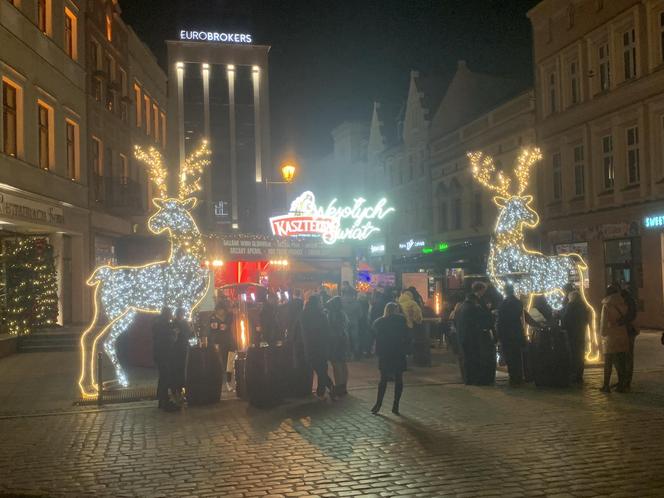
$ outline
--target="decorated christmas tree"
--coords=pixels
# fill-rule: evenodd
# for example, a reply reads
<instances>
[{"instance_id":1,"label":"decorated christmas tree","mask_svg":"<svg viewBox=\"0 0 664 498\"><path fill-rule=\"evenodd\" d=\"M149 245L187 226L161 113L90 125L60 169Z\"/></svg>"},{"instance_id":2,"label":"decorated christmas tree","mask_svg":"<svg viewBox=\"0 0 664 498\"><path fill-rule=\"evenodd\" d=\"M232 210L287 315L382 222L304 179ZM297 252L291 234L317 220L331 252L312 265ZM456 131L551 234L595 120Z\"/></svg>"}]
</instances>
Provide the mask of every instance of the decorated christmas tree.
<instances>
[{"instance_id":1,"label":"decorated christmas tree","mask_svg":"<svg viewBox=\"0 0 664 498\"><path fill-rule=\"evenodd\" d=\"M5 242L2 260L4 269L6 296L6 307L4 311L4 321L9 333L19 335L26 334L36 329L50 326L56 323L58 315L58 293L57 274L52 247L44 237L28 237Z\"/></svg>"}]
</instances>

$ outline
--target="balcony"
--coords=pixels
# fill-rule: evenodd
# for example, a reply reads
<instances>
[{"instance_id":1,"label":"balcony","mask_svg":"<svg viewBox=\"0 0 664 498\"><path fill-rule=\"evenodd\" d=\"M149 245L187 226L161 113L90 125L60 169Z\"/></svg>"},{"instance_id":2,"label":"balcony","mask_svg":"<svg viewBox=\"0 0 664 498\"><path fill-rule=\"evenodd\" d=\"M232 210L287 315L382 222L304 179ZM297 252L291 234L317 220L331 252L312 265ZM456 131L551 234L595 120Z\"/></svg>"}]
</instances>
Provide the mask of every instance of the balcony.
<instances>
[{"instance_id":1,"label":"balcony","mask_svg":"<svg viewBox=\"0 0 664 498\"><path fill-rule=\"evenodd\" d=\"M126 177L113 177L101 176L95 173L92 176L92 186L91 190L94 202L99 206L111 210L114 214L131 216L142 214L144 210L143 199L141 184L130 178Z\"/></svg>"}]
</instances>

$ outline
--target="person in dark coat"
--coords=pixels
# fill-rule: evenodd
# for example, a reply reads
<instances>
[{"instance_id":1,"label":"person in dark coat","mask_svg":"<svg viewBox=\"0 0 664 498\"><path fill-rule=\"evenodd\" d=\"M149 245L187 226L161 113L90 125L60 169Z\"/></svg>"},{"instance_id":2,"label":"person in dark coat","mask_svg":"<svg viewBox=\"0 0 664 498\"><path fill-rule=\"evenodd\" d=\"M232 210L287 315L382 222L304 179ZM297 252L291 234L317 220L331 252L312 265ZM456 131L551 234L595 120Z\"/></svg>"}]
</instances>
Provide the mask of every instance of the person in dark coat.
<instances>
[{"instance_id":1,"label":"person in dark coat","mask_svg":"<svg viewBox=\"0 0 664 498\"><path fill-rule=\"evenodd\" d=\"M472 292L468 295L463 303L455 313L455 323L458 335L462 360L462 369L465 385L480 385L487 384L487 380L483 378L483 360L489 349L488 344L493 344L490 330L493 324L492 314L482 303L482 298L487 286L481 282L475 282L472 286ZM494 363L495 361L495 349L494 351Z\"/></svg>"},{"instance_id":2,"label":"person in dark coat","mask_svg":"<svg viewBox=\"0 0 664 498\"><path fill-rule=\"evenodd\" d=\"M395 382L394 398L392 412L398 415L400 399L403 391L403 373L406 369L406 356L409 340L409 334L405 317L399 313L399 305L393 302L386 304L384 316L376 320L373 325L376 336L376 351L378 358L378 365L381 375L378 387L377 400L371 411L376 415L380 410L386 390L388 379L393 378Z\"/></svg>"},{"instance_id":3,"label":"person in dark coat","mask_svg":"<svg viewBox=\"0 0 664 498\"><path fill-rule=\"evenodd\" d=\"M174 394L176 402L180 404L183 402L182 392L185 387L186 373L186 365L189 346L189 341L193 336L193 332L190 323L185 319L186 311L182 308L178 308L175 315L174 324L176 335L173 351L173 372L172 385L174 389Z\"/></svg>"},{"instance_id":4,"label":"person in dark coat","mask_svg":"<svg viewBox=\"0 0 664 498\"><path fill-rule=\"evenodd\" d=\"M261 330L261 340L271 345L283 339L283 334L279 327L278 312L278 300L276 294L270 291L267 296L267 300L263 305L259 315Z\"/></svg>"},{"instance_id":5,"label":"person in dark coat","mask_svg":"<svg viewBox=\"0 0 664 498\"><path fill-rule=\"evenodd\" d=\"M507 364L509 376L509 382L511 386L520 386L523 382L523 349L526 344L523 322L524 309L522 303L515 295L514 287L510 284L506 284L504 290L505 298L498 307L496 330L504 358Z\"/></svg>"},{"instance_id":6,"label":"person in dark coat","mask_svg":"<svg viewBox=\"0 0 664 498\"><path fill-rule=\"evenodd\" d=\"M327 304L329 325L330 329L330 360L332 364L336 394L342 396L347 394L348 369L347 360L350 350L349 326L350 322L346 314L343 310L341 298L338 295L329 300Z\"/></svg>"},{"instance_id":7,"label":"person in dark coat","mask_svg":"<svg viewBox=\"0 0 664 498\"><path fill-rule=\"evenodd\" d=\"M323 309L320 296L315 293L308 298L303 310L300 321L305 358L317 375L317 385L316 394L322 399L325 395L327 390L333 399L335 396L333 383L328 374L328 367L330 336L328 318Z\"/></svg>"},{"instance_id":8,"label":"person in dark coat","mask_svg":"<svg viewBox=\"0 0 664 498\"><path fill-rule=\"evenodd\" d=\"M170 308L164 307L152 326L153 340L153 358L158 369L158 378L157 391L158 407L166 411L173 411L177 410L177 406L171 400L169 396L169 391L173 386L173 357L176 334L172 320L172 314Z\"/></svg>"},{"instance_id":9,"label":"person in dark coat","mask_svg":"<svg viewBox=\"0 0 664 498\"><path fill-rule=\"evenodd\" d=\"M237 351L237 347L234 326L234 314L229 301L225 299L221 299L216 303L214 313L210 320L210 335L211 339L216 346L217 351L222 370L225 374L225 385L228 392L234 391L232 384L233 358L233 353Z\"/></svg>"},{"instance_id":10,"label":"person in dark coat","mask_svg":"<svg viewBox=\"0 0 664 498\"><path fill-rule=\"evenodd\" d=\"M567 302L562 311L561 318L561 326L567 332L570 348L572 381L578 383L582 384L585 364L586 338L587 331L591 318L591 312L578 291L574 290L568 293Z\"/></svg>"},{"instance_id":11,"label":"person in dark coat","mask_svg":"<svg viewBox=\"0 0 664 498\"><path fill-rule=\"evenodd\" d=\"M628 289L622 288L620 293L627 306L627 311L624 317L618 321L620 324L625 326L626 328L629 340L629 351L626 357L625 366L625 377L623 389L627 390L631 389L631 384L633 375L634 361L634 349L636 336L640 333L634 323L636 319L638 310L636 301ZM617 385L611 387L617 387Z\"/></svg>"}]
</instances>

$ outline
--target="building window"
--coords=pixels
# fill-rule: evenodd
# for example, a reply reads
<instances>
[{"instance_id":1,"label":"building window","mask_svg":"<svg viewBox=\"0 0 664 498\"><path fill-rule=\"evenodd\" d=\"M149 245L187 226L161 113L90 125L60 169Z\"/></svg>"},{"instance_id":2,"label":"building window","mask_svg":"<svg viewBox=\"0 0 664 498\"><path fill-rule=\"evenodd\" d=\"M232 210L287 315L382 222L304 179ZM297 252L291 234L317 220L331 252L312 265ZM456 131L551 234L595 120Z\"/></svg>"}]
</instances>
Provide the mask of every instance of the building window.
<instances>
[{"instance_id":1,"label":"building window","mask_svg":"<svg viewBox=\"0 0 664 498\"><path fill-rule=\"evenodd\" d=\"M562 197L562 170L561 155L558 151L552 155L552 176L553 198L555 200L560 200Z\"/></svg>"},{"instance_id":2,"label":"building window","mask_svg":"<svg viewBox=\"0 0 664 498\"><path fill-rule=\"evenodd\" d=\"M579 145L573 148L574 166L575 196L579 197L585 195L585 183L584 160L584 149L583 145Z\"/></svg>"},{"instance_id":3,"label":"building window","mask_svg":"<svg viewBox=\"0 0 664 498\"><path fill-rule=\"evenodd\" d=\"M51 134L52 128L52 121L51 117L52 109L39 101L38 106L38 150L39 154L38 159L38 164L41 169L49 170L51 166L52 146Z\"/></svg>"},{"instance_id":4,"label":"building window","mask_svg":"<svg viewBox=\"0 0 664 498\"><path fill-rule=\"evenodd\" d=\"M129 168L129 164L126 156L120 153L121 179L121 185L128 185L130 176Z\"/></svg>"},{"instance_id":5,"label":"building window","mask_svg":"<svg viewBox=\"0 0 664 498\"><path fill-rule=\"evenodd\" d=\"M574 105L578 103L580 99L579 98L580 89L579 88L578 65L576 61L571 62L569 67L570 75L570 94L571 104Z\"/></svg>"},{"instance_id":6,"label":"building window","mask_svg":"<svg viewBox=\"0 0 664 498\"><path fill-rule=\"evenodd\" d=\"M100 49L98 44L94 41L91 41L90 46L90 55L91 67L93 68L92 87L92 93L94 97L96 102L101 102L102 98L102 83L97 73L100 69L100 58L99 53Z\"/></svg>"},{"instance_id":7,"label":"building window","mask_svg":"<svg viewBox=\"0 0 664 498\"><path fill-rule=\"evenodd\" d=\"M461 197L456 197L453 201L453 230L460 230L462 227L462 202Z\"/></svg>"},{"instance_id":8,"label":"building window","mask_svg":"<svg viewBox=\"0 0 664 498\"><path fill-rule=\"evenodd\" d=\"M127 76L125 71L121 68L119 68L119 83L120 87L121 99L120 110L121 118L124 122L128 122L128 115L127 92Z\"/></svg>"},{"instance_id":9,"label":"building window","mask_svg":"<svg viewBox=\"0 0 664 498\"><path fill-rule=\"evenodd\" d=\"M609 89L610 85L610 66L609 47L608 43L605 43L598 47L599 74L600 78L600 91L605 91Z\"/></svg>"},{"instance_id":10,"label":"building window","mask_svg":"<svg viewBox=\"0 0 664 498\"><path fill-rule=\"evenodd\" d=\"M106 37L109 42L113 41L112 40L112 18L111 14L106 14L105 19L105 25Z\"/></svg>"},{"instance_id":11,"label":"building window","mask_svg":"<svg viewBox=\"0 0 664 498\"><path fill-rule=\"evenodd\" d=\"M139 128L142 126L142 110L141 101L142 103L141 94L141 89L138 84L134 84L134 91L135 113L136 127Z\"/></svg>"},{"instance_id":12,"label":"building window","mask_svg":"<svg viewBox=\"0 0 664 498\"><path fill-rule=\"evenodd\" d=\"M100 140L94 137L92 139L92 169L95 176L99 177L103 177L103 167L102 154L103 148Z\"/></svg>"},{"instance_id":13,"label":"building window","mask_svg":"<svg viewBox=\"0 0 664 498\"><path fill-rule=\"evenodd\" d=\"M153 133L154 139L157 143L159 140L159 112L158 107L156 103L153 103L153 121L154 119L153 128Z\"/></svg>"},{"instance_id":14,"label":"building window","mask_svg":"<svg viewBox=\"0 0 664 498\"><path fill-rule=\"evenodd\" d=\"M3 79L2 84L3 110L3 150L5 154L16 157L18 149L18 89Z\"/></svg>"},{"instance_id":15,"label":"building window","mask_svg":"<svg viewBox=\"0 0 664 498\"><path fill-rule=\"evenodd\" d=\"M150 113L151 107L150 100L149 96L145 95L144 96L144 119L146 127L145 130L147 135L150 135L151 131L151 124Z\"/></svg>"},{"instance_id":16,"label":"building window","mask_svg":"<svg viewBox=\"0 0 664 498\"><path fill-rule=\"evenodd\" d=\"M548 77L548 84L549 106L549 110L551 114L557 111L556 83L555 72L551 72Z\"/></svg>"},{"instance_id":17,"label":"building window","mask_svg":"<svg viewBox=\"0 0 664 498\"><path fill-rule=\"evenodd\" d=\"M440 205L439 222L439 232L444 232L448 231L449 227L448 222L449 217L448 216L448 203L445 201L441 201Z\"/></svg>"},{"instance_id":18,"label":"building window","mask_svg":"<svg viewBox=\"0 0 664 498\"><path fill-rule=\"evenodd\" d=\"M483 208L482 201L482 193L478 191L479 192L474 192L473 197L473 226L478 227L482 226L483 211L482 206Z\"/></svg>"},{"instance_id":19,"label":"building window","mask_svg":"<svg viewBox=\"0 0 664 498\"><path fill-rule=\"evenodd\" d=\"M659 16L660 42L660 61L664 63L664 12L661 12Z\"/></svg>"},{"instance_id":20,"label":"building window","mask_svg":"<svg viewBox=\"0 0 664 498\"><path fill-rule=\"evenodd\" d=\"M603 185L604 189L608 190L612 190L614 186L614 180L615 176L613 154L613 142L611 134L606 136L602 137L601 141L602 151L602 163Z\"/></svg>"},{"instance_id":21,"label":"building window","mask_svg":"<svg viewBox=\"0 0 664 498\"><path fill-rule=\"evenodd\" d=\"M80 176L78 164L79 164L78 127L75 123L69 120L66 120L66 147L67 175L72 180L78 180Z\"/></svg>"},{"instance_id":22,"label":"building window","mask_svg":"<svg viewBox=\"0 0 664 498\"><path fill-rule=\"evenodd\" d=\"M115 80L115 66L114 61L112 57L107 54L104 59L104 68L107 79L107 85L106 100L105 105L108 111L112 111L116 108L115 103L115 97L116 99L115 91L111 88Z\"/></svg>"},{"instance_id":23,"label":"building window","mask_svg":"<svg viewBox=\"0 0 664 498\"><path fill-rule=\"evenodd\" d=\"M72 59L77 60L77 18L73 12L69 8L65 7L64 11L65 17L64 21L65 35L65 51Z\"/></svg>"},{"instance_id":24,"label":"building window","mask_svg":"<svg viewBox=\"0 0 664 498\"><path fill-rule=\"evenodd\" d=\"M164 113L162 111L161 116L161 141L162 147L166 147L166 117Z\"/></svg>"},{"instance_id":25,"label":"building window","mask_svg":"<svg viewBox=\"0 0 664 498\"><path fill-rule=\"evenodd\" d=\"M623 34L623 53L624 75L624 79L627 80L634 78L636 75L636 51L635 30L631 29Z\"/></svg>"},{"instance_id":26,"label":"building window","mask_svg":"<svg viewBox=\"0 0 664 498\"><path fill-rule=\"evenodd\" d=\"M45 34L50 35L50 0L37 0L37 26L41 32Z\"/></svg>"},{"instance_id":27,"label":"building window","mask_svg":"<svg viewBox=\"0 0 664 498\"><path fill-rule=\"evenodd\" d=\"M637 184L640 180L640 162L639 139L638 128L637 126L627 129L627 162L628 184Z\"/></svg>"}]
</instances>

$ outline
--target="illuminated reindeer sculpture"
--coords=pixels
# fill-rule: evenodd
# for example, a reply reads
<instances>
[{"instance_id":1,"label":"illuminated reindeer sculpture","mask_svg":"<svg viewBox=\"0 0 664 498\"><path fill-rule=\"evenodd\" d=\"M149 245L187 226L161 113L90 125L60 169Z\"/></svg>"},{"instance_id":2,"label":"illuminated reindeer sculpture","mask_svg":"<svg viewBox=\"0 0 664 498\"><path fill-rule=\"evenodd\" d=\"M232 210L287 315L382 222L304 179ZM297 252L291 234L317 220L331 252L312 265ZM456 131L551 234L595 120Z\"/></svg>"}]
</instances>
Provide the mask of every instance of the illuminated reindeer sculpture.
<instances>
[{"instance_id":1,"label":"illuminated reindeer sculpture","mask_svg":"<svg viewBox=\"0 0 664 498\"><path fill-rule=\"evenodd\" d=\"M583 284L588 265L579 254L567 254L548 256L527 248L524 241L524 228L534 229L539 223L539 216L531 206L533 199L532 195L523 195L528 185L532 168L542 157L539 148L525 148L520 153L515 170L518 187L511 191L511 179L501 172L497 172L493 159L480 152L468 153L474 178L485 187L497 194L492 200L500 210L491 240L487 268L490 280L498 289L502 289L507 282L514 286L516 294L528 296L530 308L533 296L543 295L554 310L559 310L562 306L565 295L564 286L570 282L570 273L577 273L580 284L578 291L591 310L591 323L588 329L586 355L588 359L595 359L598 355L598 342L596 332L596 318L594 310L587 301Z\"/></svg>"},{"instance_id":2,"label":"illuminated reindeer sculpture","mask_svg":"<svg viewBox=\"0 0 664 498\"><path fill-rule=\"evenodd\" d=\"M188 317L206 293L209 282L209 273L201 265L205 255L205 247L200 233L190 212L196 206L196 199L189 196L199 189L200 175L209 162L210 152L205 141L202 148L188 158L181 173L178 198L167 198L166 193L166 171L161 162L161 155L153 148L146 154L137 147L136 156L150 167L150 175L162 197L151 200L158 210L148 219L148 228L154 235L167 232L171 243L168 260L151 262L141 266L115 266L105 265L96 269L87 281L88 285L95 287L94 296L95 310L92 322L81 336L81 367L79 386L83 397L95 396L98 391L98 380L96 376L95 361L100 345L113 364L117 382L124 387L129 385L128 379L117 357L116 344L118 337L128 329L138 312L158 314L165 306L173 311L180 306L184 309ZM108 321L101 330L96 330L102 309Z\"/></svg>"}]
</instances>

